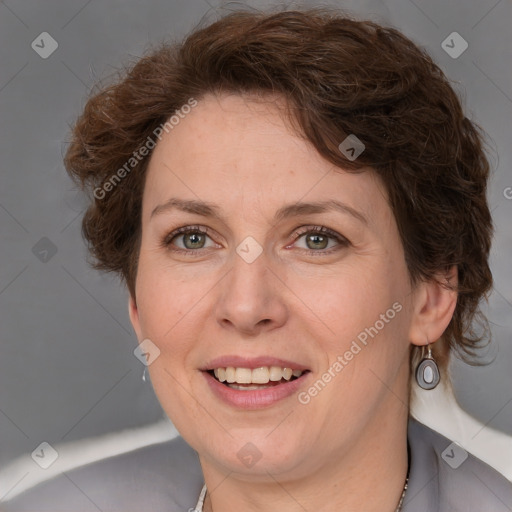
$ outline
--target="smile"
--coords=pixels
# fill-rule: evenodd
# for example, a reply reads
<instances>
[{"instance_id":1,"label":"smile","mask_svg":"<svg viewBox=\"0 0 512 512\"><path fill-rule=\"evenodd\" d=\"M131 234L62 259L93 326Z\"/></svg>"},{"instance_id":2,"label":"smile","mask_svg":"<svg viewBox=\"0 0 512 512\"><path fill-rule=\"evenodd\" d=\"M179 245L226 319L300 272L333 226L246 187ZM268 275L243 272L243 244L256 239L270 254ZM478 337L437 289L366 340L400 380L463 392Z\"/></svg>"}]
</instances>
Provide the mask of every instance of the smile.
<instances>
[{"instance_id":1,"label":"smile","mask_svg":"<svg viewBox=\"0 0 512 512\"><path fill-rule=\"evenodd\" d=\"M285 367L272 366L268 367L252 368L234 367L218 368L201 372L206 378L208 384L215 397L232 406L244 409L258 409L270 406L277 402L298 392L311 372L307 370L295 370Z\"/></svg>"},{"instance_id":2,"label":"smile","mask_svg":"<svg viewBox=\"0 0 512 512\"><path fill-rule=\"evenodd\" d=\"M214 377L222 383L226 383L230 387L236 389L236 385L240 384L245 386L238 389L258 389L260 386L250 388L245 385L264 385L270 383L268 387L275 385L283 381L289 381L299 377L304 373L302 370L292 370L291 368L276 366L263 366L255 369L238 367L217 368L213 370Z\"/></svg>"}]
</instances>

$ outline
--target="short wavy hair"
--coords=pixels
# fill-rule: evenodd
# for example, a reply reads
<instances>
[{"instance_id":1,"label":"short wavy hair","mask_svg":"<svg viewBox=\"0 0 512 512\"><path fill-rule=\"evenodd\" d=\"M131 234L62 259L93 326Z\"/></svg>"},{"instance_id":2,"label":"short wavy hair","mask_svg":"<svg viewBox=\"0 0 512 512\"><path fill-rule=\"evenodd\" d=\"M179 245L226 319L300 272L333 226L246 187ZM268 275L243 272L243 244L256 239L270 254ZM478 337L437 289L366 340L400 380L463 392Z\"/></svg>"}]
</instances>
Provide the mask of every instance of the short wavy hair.
<instances>
[{"instance_id":1,"label":"short wavy hair","mask_svg":"<svg viewBox=\"0 0 512 512\"><path fill-rule=\"evenodd\" d=\"M179 43L161 43L118 74L115 81L93 92L74 126L65 158L66 169L92 197L81 227L96 268L120 273L134 298L141 229L141 202L150 150L113 187L112 176L118 173L155 132L192 98L199 99L209 93L278 94L286 99L286 112L299 133L327 160L348 172L359 172L368 165L382 178L399 230L411 281L430 280L455 265L458 269L458 298L455 312L443 336L449 349L455 349L462 358L473 355L489 329L476 329L476 316L487 325L478 305L493 285L488 260L492 235L492 221L486 198L489 164L484 151L485 132L464 115L460 100L444 74L428 54L397 30L371 21L357 20L338 11L317 9L271 12L234 12L195 30ZM355 160L348 159L338 146L351 133L363 142L366 150Z\"/></svg>"}]
</instances>

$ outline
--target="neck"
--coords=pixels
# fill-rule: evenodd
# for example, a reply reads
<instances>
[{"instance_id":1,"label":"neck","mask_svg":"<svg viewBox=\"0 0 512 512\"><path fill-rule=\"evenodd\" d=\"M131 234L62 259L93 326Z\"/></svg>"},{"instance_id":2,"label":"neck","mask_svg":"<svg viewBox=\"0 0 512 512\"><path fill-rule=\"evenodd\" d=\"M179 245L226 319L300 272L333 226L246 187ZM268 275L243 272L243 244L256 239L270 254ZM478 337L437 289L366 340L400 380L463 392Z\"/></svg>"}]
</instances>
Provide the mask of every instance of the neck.
<instances>
[{"instance_id":1,"label":"neck","mask_svg":"<svg viewBox=\"0 0 512 512\"><path fill-rule=\"evenodd\" d=\"M362 510L366 512L395 512L401 497L408 469L407 438L408 411L393 393L388 393L389 400L382 404L381 413L371 419L350 449L341 454L333 453L325 465L313 474L299 479L286 478L268 473L270 478L265 481L252 482L240 479L233 473L222 472L212 466L203 464L203 472L208 490L204 505L204 512L233 512L241 510L249 512L290 512L300 510L314 510L318 512L354 512Z\"/></svg>"}]
</instances>

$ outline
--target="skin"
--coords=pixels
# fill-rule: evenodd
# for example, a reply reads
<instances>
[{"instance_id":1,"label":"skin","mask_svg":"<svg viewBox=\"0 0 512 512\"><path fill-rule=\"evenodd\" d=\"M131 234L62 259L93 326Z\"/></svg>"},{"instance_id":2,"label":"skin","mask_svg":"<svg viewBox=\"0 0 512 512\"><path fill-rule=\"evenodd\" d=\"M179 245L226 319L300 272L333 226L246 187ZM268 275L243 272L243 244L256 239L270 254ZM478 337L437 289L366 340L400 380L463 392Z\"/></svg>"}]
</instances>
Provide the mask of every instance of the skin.
<instances>
[{"instance_id":1,"label":"skin","mask_svg":"<svg viewBox=\"0 0 512 512\"><path fill-rule=\"evenodd\" d=\"M143 198L142 237L135 295L129 302L130 317L139 342L149 337L162 353L149 367L152 384L162 406L185 440L198 452L208 490L204 510L217 512L314 510L319 511L395 511L407 473L408 360L411 344L421 345L438 340L449 323L455 307L456 294L430 281L411 286L398 229L383 185L372 169L356 174L337 168L322 158L313 146L295 133L282 114L283 100L278 97L208 95L156 145L150 160ZM199 368L216 356L231 354L250 356L270 355L304 363L311 369L305 390L343 355L360 332L371 326L397 301L403 308L306 406L292 396L264 409L243 411L220 402L210 390ZM281 206L298 201L324 201L339 200L364 216L367 222L340 211L298 215L275 222L273 216ZM172 198L215 202L224 220L168 208L151 215L154 209ZM237 246L250 235L264 250L250 265L236 253ZM261 452L261 459L249 469L236 454L249 441ZM192 235L168 236L182 226L203 226L210 234L199 240ZM314 239L307 229L322 225L338 233L341 238ZM454 279L454 268L450 274L439 278Z\"/></svg>"}]
</instances>

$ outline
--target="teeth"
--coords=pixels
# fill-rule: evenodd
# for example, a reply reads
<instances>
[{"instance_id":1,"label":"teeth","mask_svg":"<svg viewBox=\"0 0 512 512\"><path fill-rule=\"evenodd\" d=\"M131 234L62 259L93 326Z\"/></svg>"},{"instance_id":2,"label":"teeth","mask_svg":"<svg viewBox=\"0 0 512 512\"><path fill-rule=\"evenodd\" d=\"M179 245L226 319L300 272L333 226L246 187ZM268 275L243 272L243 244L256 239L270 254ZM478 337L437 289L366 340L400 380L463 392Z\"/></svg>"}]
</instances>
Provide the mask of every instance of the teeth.
<instances>
[{"instance_id":1,"label":"teeth","mask_svg":"<svg viewBox=\"0 0 512 512\"><path fill-rule=\"evenodd\" d=\"M283 376L283 370L281 367L271 366L269 372L269 379L272 381L280 381Z\"/></svg>"},{"instance_id":2,"label":"teeth","mask_svg":"<svg viewBox=\"0 0 512 512\"><path fill-rule=\"evenodd\" d=\"M229 368L226 368L226 381L229 383L231 383L235 382L235 368L231 367L227 367Z\"/></svg>"},{"instance_id":3,"label":"teeth","mask_svg":"<svg viewBox=\"0 0 512 512\"><path fill-rule=\"evenodd\" d=\"M289 381L292 376L299 377L304 373L300 370L293 370L290 368L285 368L274 366L269 367L261 367L253 369L245 368L239 368L231 367L214 369L214 376L221 382L244 384L266 384L270 381L275 382L279 381L284 378L285 380Z\"/></svg>"},{"instance_id":4,"label":"teeth","mask_svg":"<svg viewBox=\"0 0 512 512\"><path fill-rule=\"evenodd\" d=\"M259 368L256 368L252 370L251 375L251 383L258 384L267 384L269 381L269 372L267 368L263 367Z\"/></svg>"},{"instance_id":5,"label":"teeth","mask_svg":"<svg viewBox=\"0 0 512 512\"><path fill-rule=\"evenodd\" d=\"M240 384L251 384L252 382L252 371L251 369L243 368L236 368L235 373L235 382L239 383Z\"/></svg>"},{"instance_id":6,"label":"teeth","mask_svg":"<svg viewBox=\"0 0 512 512\"><path fill-rule=\"evenodd\" d=\"M274 386L269 385L248 385L243 386L235 384L229 384L229 387L233 389L244 391L257 390L266 389Z\"/></svg>"}]
</instances>

